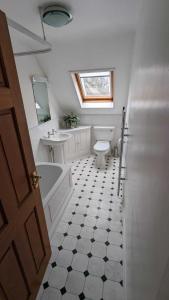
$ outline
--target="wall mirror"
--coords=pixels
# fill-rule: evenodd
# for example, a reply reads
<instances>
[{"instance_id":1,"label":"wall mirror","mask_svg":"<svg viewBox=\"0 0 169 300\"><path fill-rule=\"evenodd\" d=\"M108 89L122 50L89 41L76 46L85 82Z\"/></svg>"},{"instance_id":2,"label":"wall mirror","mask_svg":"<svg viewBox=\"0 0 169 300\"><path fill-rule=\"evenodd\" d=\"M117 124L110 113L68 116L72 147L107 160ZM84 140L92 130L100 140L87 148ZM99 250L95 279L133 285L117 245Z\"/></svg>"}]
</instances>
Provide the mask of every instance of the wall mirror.
<instances>
[{"instance_id":1,"label":"wall mirror","mask_svg":"<svg viewBox=\"0 0 169 300\"><path fill-rule=\"evenodd\" d=\"M42 77L35 75L33 76L32 77L32 85L35 102L36 112L37 114L38 124L41 124L50 120L51 120L50 109L49 109L48 90L48 82L46 77Z\"/></svg>"}]
</instances>

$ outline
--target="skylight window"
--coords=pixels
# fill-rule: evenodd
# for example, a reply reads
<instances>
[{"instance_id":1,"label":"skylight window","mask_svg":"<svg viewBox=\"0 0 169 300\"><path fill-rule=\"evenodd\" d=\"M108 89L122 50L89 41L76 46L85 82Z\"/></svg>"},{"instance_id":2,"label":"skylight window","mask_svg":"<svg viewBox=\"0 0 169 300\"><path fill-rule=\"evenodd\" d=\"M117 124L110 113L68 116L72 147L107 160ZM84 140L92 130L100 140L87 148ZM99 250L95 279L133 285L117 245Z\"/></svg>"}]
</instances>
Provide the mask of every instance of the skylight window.
<instances>
[{"instance_id":1,"label":"skylight window","mask_svg":"<svg viewBox=\"0 0 169 300\"><path fill-rule=\"evenodd\" d=\"M97 71L87 72L83 71L85 72L75 72L74 74L74 78L76 82L74 82L75 86L78 96L83 103L86 102L90 103L93 102L103 103L108 102L113 102L113 71Z\"/></svg>"}]
</instances>

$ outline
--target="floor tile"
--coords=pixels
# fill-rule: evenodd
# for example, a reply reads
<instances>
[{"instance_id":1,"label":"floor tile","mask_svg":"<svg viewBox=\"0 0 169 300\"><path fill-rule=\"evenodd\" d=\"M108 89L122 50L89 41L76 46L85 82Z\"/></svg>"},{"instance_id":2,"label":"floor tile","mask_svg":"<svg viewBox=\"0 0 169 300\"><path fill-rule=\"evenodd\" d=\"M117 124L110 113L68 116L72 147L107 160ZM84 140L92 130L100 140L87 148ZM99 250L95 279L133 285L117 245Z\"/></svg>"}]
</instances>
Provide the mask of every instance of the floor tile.
<instances>
[{"instance_id":1,"label":"floor tile","mask_svg":"<svg viewBox=\"0 0 169 300\"><path fill-rule=\"evenodd\" d=\"M65 268L71 265L72 260L73 256L73 255L72 251L64 250L64 249L60 251L56 259L56 262L58 266L65 267Z\"/></svg>"},{"instance_id":2,"label":"floor tile","mask_svg":"<svg viewBox=\"0 0 169 300\"><path fill-rule=\"evenodd\" d=\"M63 241L62 246L63 248L67 250L71 250L75 249L77 241L77 239L75 237L71 236L66 236Z\"/></svg>"},{"instance_id":3,"label":"floor tile","mask_svg":"<svg viewBox=\"0 0 169 300\"><path fill-rule=\"evenodd\" d=\"M116 222L120 221L121 219L121 215L122 214L118 213L119 214L112 212L109 214L112 220Z\"/></svg>"},{"instance_id":4,"label":"floor tile","mask_svg":"<svg viewBox=\"0 0 169 300\"><path fill-rule=\"evenodd\" d=\"M100 210L98 213L98 216L103 218L106 219L109 217L110 213L104 210Z\"/></svg>"},{"instance_id":5,"label":"floor tile","mask_svg":"<svg viewBox=\"0 0 169 300\"><path fill-rule=\"evenodd\" d=\"M108 235L107 231L106 231L102 229L96 229L94 233L94 239L99 242L106 242L108 237Z\"/></svg>"},{"instance_id":6,"label":"floor tile","mask_svg":"<svg viewBox=\"0 0 169 300\"><path fill-rule=\"evenodd\" d=\"M75 210L77 214L81 214L84 215L86 213L87 209L85 205L79 205L78 208L77 206Z\"/></svg>"},{"instance_id":7,"label":"floor tile","mask_svg":"<svg viewBox=\"0 0 169 300\"><path fill-rule=\"evenodd\" d=\"M108 241L112 244L117 245L121 245L123 241L122 239L122 235L120 233L116 232L109 232L108 237Z\"/></svg>"},{"instance_id":8,"label":"floor tile","mask_svg":"<svg viewBox=\"0 0 169 300\"><path fill-rule=\"evenodd\" d=\"M90 226L92 227L96 225L96 218L93 216L86 216L84 223L85 225Z\"/></svg>"},{"instance_id":9,"label":"floor tile","mask_svg":"<svg viewBox=\"0 0 169 300\"><path fill-rule=\"evenodd\" d=\"M102 298L103 282L100 278L93 276L89 275L86 279L84 290L84 293L86 297L94 300L100 300Z\"/></svg>"},{"instance_id":10,"label":"floor tile","mask_svg":"<svg viewBox=\"0 0 169 300\"><path fill-rule=\"evenodd\" d=\"M97 241L92 244L91 253L95 256L102 258L106 256L106 245L103 243L97 242Z\"/></svg>"},{"instance_id":11,"label":"floor tile","mask_svg":"<svg viewBox=\"0 0 169 300\"><path fill-rule=\"evenodd\" d=\"M110 260L121 261L123 258L123 251L120 247L112 245L109 245L107 248L107 255Z\"/></svg>"},{"instance_id":12,"label":"floor tile","mask_svg":"<svg viewBox=\"0 0 169 300\"><path fill-rule=\"evenodd\" d=\"M87 255L79 253L77 253L73 256L72 267L73 269L78 271L85 272L83 271L87 270L88 265L88 261L89 259Z\"/></svg>"},{"instance_id":13,"label":"floor tile","mask_svg":"<svg viewBox=\"0 0 169 300\"><path fill-rule=\"evenodd\" d=\"M71 293L67 293L62 296L62 300L79 300L79 297L75 295L69 294Z\"/></svg>"},{"instance_id":14,"label":"floor tile","mask_svg":"<svg viewBox=\"0 0 169 300\"><path fill-rule=\"evenodd\" d=\"M80 225L75 224L71 224L68 229L68 234L71 235L76 236L80 234L81 230L81 229Z\"/></svg>"},{"instance_id":15,"label":"floor tile","mask_svg":"<svg viewBox=\"0 0 169 300\"><path fill-rule=\"evenodd\" d=\"M94 218L97 214L98 216L98 212L97 208L96 208L91 207L87 208L87 215L90 216L94 216Z\"/></svg>"},{"instance_id":16,"label":"floor tile","mask_svg":"<svg viewBox=\"0 0 169 300\"><path fill-rule=\"evenodd\" d=\"M51 288L47 288L49 289L45 290L42 296L41 300L61 300L61 296L60 291L56 290L58 289Z\"/></svg>"},{"instance_id":17,"label":"floor tile","mask_svg":"<svg viewBox=\"0 0 169 300\"><path fill-rule=\"evenodd\" d=\"M119 232L122 231L122 227L121 223L117 221L115 222L111 221L110 223L109 221L109 227L111 230L117 232L115 231Z\"/></svg>"},{"instance_id":18,"label":"floor tile","mask_svg":"<svg viewBox=\"0 0 169 300\"><path fill-rule=\"evenodd\" d=\"M88 268L89 274L97 276L98 276L102 277L100 276L104 275L105 263L101 258L95 257L91 257L89 260ZM108 270L109 272L109 269Z\"/></svg>"},{"instance_id":19,"label":"floor tile","mask_svg":"<svg viewBox=\"0 0 169 300\"><path fill-rule=\"evenodd\" d=\"M73 271L68 274L67 283L66 281L66 286L65 286L67 291L70 293L77 295L79 295L83 290L84 285L85 281L85 278L83 273L76 271L73 270Z\"/></svg>"},{"instance_id":20,"label":"floor tile","mask_svg":"<svg viewBox=\"0 0 169 300\"><path fill-rule=\"evenodd\" d=\"M93 238L94 231L92 227L86 226L84 226L81 231L80 235L84 238L88 238L89 239Z\"/></svg>"},{"instance_id":21,"label":"floor tile","mask_svg":"<svg viewBox=\"0 0 169 300\"><path fill-rule=\"evenodd\" d=\"M83 239L78 240L76 246L77 251L83 254L88 254L91 250L91 248L92 244L90 240L85 238L81 238Z\"/></svg>"},{"instance_id":22,"label":"floor tile","mask_svg":"<svg viewBox=\"0 0 169 300\"><path fill-rule=\"evenodd\" d=\"M66 269L58 266L57 266L51 271L48 281L50 286L56 288L60 289L65 286L65 284L67 277L68 273Z\"/></svg>"},{"instance_id":23,"label":"floor tile","mask_svg":"<svg viewBox=\"0 0 169 300\"><path fill-rule=\"evenodd\" d=\"M89 204L89 201L86 194L85 196L84 195L80 196L81 198L80 200L78 196L77 199L79 200L79 204L82 206L85 206ZM80 195L82 194L80 193L79 193ZM86 209L87 211L87 206Z\"/></svg>"},{"instance_id":24,"label":"floor tile","mask_svg":"<svg viewBox=\"0 0 169 300\"><path fill-rule=\"evenodd\" d=\"M85 216L84 218L84 216L80 214L77 214L73 216L72 219L72 223L77 224L82 224L84 221Z\"/></svg>"},{"instance_id":25,"label":"floor tile","mask_svg":"<svg viewBox=\"0 0 169 300\"><path fill-rule=\"evenodd\" d=\"M108 280L104 283L103 294L103 299L106 300L124 300L124 288L122 288L120 284L109 280Z\"/></svg>"},{"instance_id":26,"label":"floor tile","mask_svg":"<svg viewBox=\"0 0 169 300\"><path fill-rule=\"evenodd\" d=\"M99 218L96 223L96 225L98 228L105 229L106 230L109 226L109 221L107 219Z\"/></svg>"},{"instance_id":27,"label":"floor tile","mask_svg":"<svg viewBox=\"0 0 169 300\"><path fill-rule=\"evenodd\" d=\"M118 262L114 261L109 261L105 263L105 274L108 279L119 282L123 280L123 269L122 265Z\"/></svg>"}]
</instances>

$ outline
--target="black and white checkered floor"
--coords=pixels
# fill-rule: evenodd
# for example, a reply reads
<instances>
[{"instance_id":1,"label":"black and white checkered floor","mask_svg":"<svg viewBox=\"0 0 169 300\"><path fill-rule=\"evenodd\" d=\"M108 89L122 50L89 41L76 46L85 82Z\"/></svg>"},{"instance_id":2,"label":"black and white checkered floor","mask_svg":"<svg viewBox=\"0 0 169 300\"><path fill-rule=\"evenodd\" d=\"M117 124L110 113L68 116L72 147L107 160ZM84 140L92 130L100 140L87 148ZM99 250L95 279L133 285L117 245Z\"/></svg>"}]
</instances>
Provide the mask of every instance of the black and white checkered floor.
<instances>
[{"instance_id":1,"label":"black and white checkered floor","mask_svg":"<svg viewBox=\"0 0 169 300\"><path fill-rule=\"evenodd\" d=\"M120 199L116 195L118 171L118 158L107 157L106 166L105 170L100 170L95 167L96 156L91 156L72 163L72 172L74 185L75 189L71 198L69 204L51 241L52 249L52 257L49 264L40 290L41 300L76 300L80 299L105 300L124 300L123 275L123 217Z\"/></svg>"}]
</instances>

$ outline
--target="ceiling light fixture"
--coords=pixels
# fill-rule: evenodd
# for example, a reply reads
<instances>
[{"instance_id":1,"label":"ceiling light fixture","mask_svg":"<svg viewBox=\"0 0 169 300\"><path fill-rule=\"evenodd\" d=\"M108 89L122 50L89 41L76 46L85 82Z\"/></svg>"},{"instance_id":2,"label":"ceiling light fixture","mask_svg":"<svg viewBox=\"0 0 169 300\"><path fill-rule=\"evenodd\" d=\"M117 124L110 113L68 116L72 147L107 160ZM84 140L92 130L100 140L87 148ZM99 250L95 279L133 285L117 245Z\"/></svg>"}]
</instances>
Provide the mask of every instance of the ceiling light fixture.
<instances>
[{"instance_id":1,"label":"ceiling light fixture","mask_svg":"<svg viewBox=\"0 0 169 300\"><path fill-rule=\"evenodd\" d=\"M51 6L44 7L41 12L41 17L43 22L48 25L54 27L60 27L65 25L71 22L73 18L72 15L67 9L60 6L55 5L51 5Z\"/></svg>"}]
</instances>

